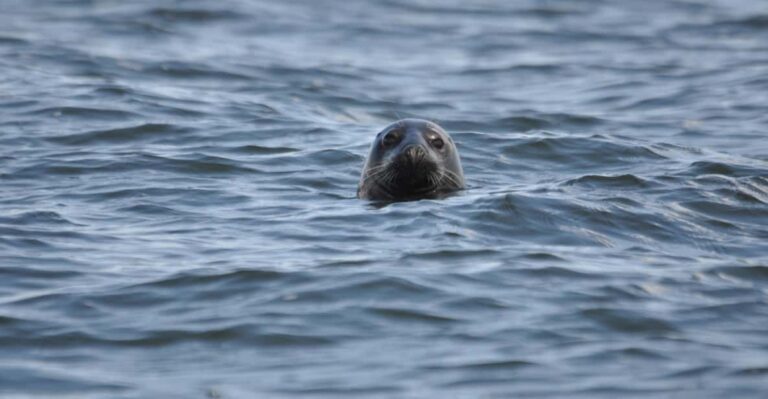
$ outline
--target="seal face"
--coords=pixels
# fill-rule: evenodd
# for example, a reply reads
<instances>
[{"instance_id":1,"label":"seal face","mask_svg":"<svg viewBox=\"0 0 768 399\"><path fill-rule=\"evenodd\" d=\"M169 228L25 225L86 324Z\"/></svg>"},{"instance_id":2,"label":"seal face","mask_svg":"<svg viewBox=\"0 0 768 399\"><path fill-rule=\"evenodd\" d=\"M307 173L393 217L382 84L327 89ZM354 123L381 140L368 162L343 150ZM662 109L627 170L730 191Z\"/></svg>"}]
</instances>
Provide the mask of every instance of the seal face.
<instances>
[{"instance_id":1,"label":"seal face","mask_svg":"<svg viewBox=\"0 0 768 399\"><path fill-rule=\"evenodd\" d=\"M458 151L452 139L440 126L428 121L416 119L404 119L391 124L378 133L373 143L359 182L357 196L362 199L389 201L411 200L437 197L464 188L464 179Z\"/></svg>"}]
</instances>

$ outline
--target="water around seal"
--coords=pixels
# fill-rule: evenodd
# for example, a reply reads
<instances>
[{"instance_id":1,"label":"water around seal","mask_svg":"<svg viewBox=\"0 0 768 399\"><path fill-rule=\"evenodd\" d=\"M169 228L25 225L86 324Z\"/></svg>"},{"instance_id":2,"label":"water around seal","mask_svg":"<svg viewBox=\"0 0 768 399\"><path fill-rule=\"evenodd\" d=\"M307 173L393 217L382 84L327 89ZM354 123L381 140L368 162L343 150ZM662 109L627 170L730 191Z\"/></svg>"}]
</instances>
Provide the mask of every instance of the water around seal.
<instances>
[{"instance_id":1,"label":"water around seal","mask_svg":"<svg viewBox=\"0 0 768 399\"><path fill-rule=\"evenodd\" d=\"M134 0L2 0L0 8L0 397L25 399L250 398L669 398L762 398L768 390L768 118L768 14L763 0L538 1L379 0L359 1ZM411 117L432 119L450 132L460 151L468 189L446 199L398 202L380 208L354 196L373 133L394 120Z\"/></svg>"}]
</instances>

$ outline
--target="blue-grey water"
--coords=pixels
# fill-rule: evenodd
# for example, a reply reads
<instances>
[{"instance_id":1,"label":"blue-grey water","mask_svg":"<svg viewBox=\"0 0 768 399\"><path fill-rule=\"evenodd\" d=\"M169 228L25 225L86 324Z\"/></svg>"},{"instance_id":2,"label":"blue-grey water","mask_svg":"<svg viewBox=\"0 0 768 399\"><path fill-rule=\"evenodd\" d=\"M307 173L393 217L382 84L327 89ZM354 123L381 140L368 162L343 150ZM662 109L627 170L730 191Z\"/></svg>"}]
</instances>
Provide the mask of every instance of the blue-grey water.
<instances>
[{"instance_id":1,"label":"blue-grey water","mask_svg":"<svg viewBox=\"0 0 768 399\"><path fill-rule=\"evenodd\" d=\"M0 0L0 398L768 398L768 4L762 0L409 1ZM356 184L371 139L383 126L401 117L427 118L441 124L458 142L469 188L451 198L376 205L355 198Z\"/></svg>"}]
</instances>

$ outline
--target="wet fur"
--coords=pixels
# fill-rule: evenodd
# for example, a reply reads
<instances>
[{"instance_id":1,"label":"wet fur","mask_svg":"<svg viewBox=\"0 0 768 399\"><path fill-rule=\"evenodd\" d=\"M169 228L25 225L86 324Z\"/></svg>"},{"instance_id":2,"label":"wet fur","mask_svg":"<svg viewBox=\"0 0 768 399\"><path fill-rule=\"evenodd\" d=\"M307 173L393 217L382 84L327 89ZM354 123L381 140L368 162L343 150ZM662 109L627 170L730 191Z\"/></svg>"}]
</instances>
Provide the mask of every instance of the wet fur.
<instances>
[{"instance_id":1,"label":"wet fur","mask_svg":"<svg viewBox=\"0 0 768 399\"><path fill-rule=\"evenodd\" d=\"M431 122L414 119L406 119L394 123L380 132L371 146L371 150L362 173L357 193L359 198L371 200L394 201L435 198L464 188L464 179L458 152L451 138L442 128ZM382 144L384 135L396 129L402 133L403 137L400 143L389 148ZM426 137L440 136L445 146L441 149L434 148ZM406 149L416 146L422 147L423 153L419 156L409 156Z\"/></svg>"}]
</instances>

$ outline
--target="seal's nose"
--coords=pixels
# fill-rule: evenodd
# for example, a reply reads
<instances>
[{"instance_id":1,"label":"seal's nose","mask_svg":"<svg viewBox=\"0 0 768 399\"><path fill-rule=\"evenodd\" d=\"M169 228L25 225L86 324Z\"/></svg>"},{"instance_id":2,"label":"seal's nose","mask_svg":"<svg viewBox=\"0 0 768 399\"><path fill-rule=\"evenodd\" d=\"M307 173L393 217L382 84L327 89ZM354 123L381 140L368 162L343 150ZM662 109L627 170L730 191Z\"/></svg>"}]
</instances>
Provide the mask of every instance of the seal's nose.
<instances>
[{"instance_id":1,"label":"seal's nose","mask_svg":"<svg viewBox=\"0 0 768 399\"><path fill-rule=\"evenodd\" d=\"M420 162L426 155L426 153L423 147L419 145L414 145L405 149L404 153L409 160L414 163Z\"/></svg>"}]
</instances>

